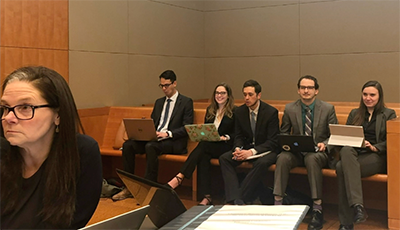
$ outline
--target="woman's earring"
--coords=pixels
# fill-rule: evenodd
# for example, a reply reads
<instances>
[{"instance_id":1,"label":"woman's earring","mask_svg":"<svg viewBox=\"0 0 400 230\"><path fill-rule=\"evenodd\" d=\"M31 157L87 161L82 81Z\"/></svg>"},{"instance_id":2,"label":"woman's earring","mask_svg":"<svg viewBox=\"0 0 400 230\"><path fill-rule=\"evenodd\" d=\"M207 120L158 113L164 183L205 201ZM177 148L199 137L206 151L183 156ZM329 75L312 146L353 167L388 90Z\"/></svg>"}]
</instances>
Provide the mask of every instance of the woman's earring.
<instances>
[{"instance_id":1,"label":"woman's earring","mask_svg":"<svg viewBox=\"0 0 400 230\"><path fill-rule=\"evenodd\" d=\"M59 125L56 125L56 127L55 132L58 133L59 133Z\"/></svg>"}]
</instances>

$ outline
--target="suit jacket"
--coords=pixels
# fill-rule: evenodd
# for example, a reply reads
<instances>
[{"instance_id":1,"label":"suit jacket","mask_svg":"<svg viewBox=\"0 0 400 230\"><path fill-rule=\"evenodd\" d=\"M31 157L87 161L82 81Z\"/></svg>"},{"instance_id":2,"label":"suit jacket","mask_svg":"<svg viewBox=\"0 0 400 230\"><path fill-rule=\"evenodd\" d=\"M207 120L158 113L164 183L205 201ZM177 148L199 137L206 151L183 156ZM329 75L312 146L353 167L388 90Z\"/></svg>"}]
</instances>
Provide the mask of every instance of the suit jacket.
<instances>
[{"instance_id":1,"label":"suit jacket","mask_svg":"<svg viewBox=\"0 0 400 230\"><path fill-rule=\"evenodd\" d=\"M226 141L226 143L232 146L235 135L235 114L233 114L233 115L230 119L228 116L224 115L218 128L218 132L220 136L229 135L230 139L229 141ZM214 116L209 119L207 119L207 117L209 113L207 107L207 111L205 116L204 123L214 123L215 117L216 116ZM234 107L233 112L235 111L236 107Z\"/></svg>"},{"instance_id":2,"label":"suit jacket","mask_svg":"<svg viewBox=\"0 0 400 230\"><path fill-rule=\"evenodd\" d=\"M234 149L237 147L242 147L245 149L249 149L253 147L257 152L257 154L269 151L277 152L278 148L278 143L277 136L279 133L279 125L278 110L266 103L260 100L260 104L257 116L255 135L255 140L254 147L250 145L253 141L253 134L251 128L250 121L249 108L245 104L238 107L235 111L235 132Z\"/></svg>"},{"instance_id":3,"label":"suit jacket","mask_svg":"<svg viewBox=\"0 0 400 230\"><path fill-rule=\"evenodd\" d=\"M377 135L376 136L376 143L374 146L379 150L379 154L386 154L387 147L386 142L386 134L387 136L386 127L386 121L392 119L396 118L396 114L394 110L388 108L384 108L380 113L376 114L376 124L375 131ZM347 120L346 124L349 125L353 124L353 120L355 115L356 115L358 109L353 109L350 113Z\"/></svg>"},{"instance_id":4,"label":"suit jacket","mask_svg":"<svg viewBox=\"0 0 400 230\"><path fill-rule=\"evenodd\" d=\"M172 132L173 149L175 153L187 153L187 146L188 136L184 126L188 124L193 124L193 103L192 99L185 96L179 93L173 110L170 119L168 126L168 130ZM163 106L166 99L166 96L161 98L157 99L154 105L151 117L155 123L155 127L158 127L163 110ZM165 140L170 140L169 138Z\"/></svg>"},{"instance_id":5,"label":"suit jacket","mask_svg":"<svg viewBox=\"0 0 400 230\"><path fill-rule=\"evenodd\" d=\"M329 124L337 124L338 122L335 111L334 106L328 103L322 101L316 98L315 102L313 124L313 139L316 144L321 142L327 145L330 135ZM302 108L301 101L300 99L296 101L286 105L282 119L281 129L281 133L285 134L304 135L302 116Z\"/></svg>"}]
</instances>

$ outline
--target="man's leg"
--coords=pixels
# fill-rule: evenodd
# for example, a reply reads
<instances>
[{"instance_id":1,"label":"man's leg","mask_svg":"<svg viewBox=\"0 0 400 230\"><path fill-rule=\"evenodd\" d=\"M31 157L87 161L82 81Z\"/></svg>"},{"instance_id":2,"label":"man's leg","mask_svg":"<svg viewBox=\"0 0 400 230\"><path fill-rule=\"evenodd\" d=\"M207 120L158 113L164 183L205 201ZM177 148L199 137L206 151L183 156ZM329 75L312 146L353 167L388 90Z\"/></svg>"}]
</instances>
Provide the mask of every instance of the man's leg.
<instances>
[{"instance_id":1,"label":"man's leg","mask_svg":"<svg viewBox=\"0 0 400 230\"><path fill-rule=\"evenodd\" d=\"M236 172L235 168L243 162L237 161L232 159L232 151L227 151L219 157L219 161L222 174L224 181L226 198L226 202L228 203L240 198L239 183L236 173Z\"/></svg>"},{"instance_id":2,"label":"man's leg","mask_svg":"<svg viewBox=\"0 0 400 230\"><path fill-rule=\"evenodd\" d=\"M146 155L146 160L147 164L146 165L145 178L155 182L157 182L158 174L158 156L161 155L162 151L162 143L160 142L152 141L147 143L145 147Z\"/></svg>"},{"instance_id":3,"label":"man's leg","mask_svg":"<svg viewBox=\"0 0 400 230\"><path fill-rule=\"evenodd\" d=\"M308 226L308 229L312 230L321 229L323 226L323 222L322 199L322 185L323 181L322 168L327 165L328 161L328 157L325 153L321 152L310 152L305 155L304 162L307 169L307 173L311 192L311 196L313 200L312 214L312 218Z\"/></svg>"},{"instance_id":4,"label":"man's leg","mask_svg":"<svg viewBox=\"0 0 400 230\"><path fill-rule=\"evenodd\" d=\"M138 154L145 153L145 149L144 147L147 142L141 141L128 140L123 143L122 154L123 166L125 171L130 173L133 174L135 173L135 155Z\"/></svg>"},{"instance_id":5,"label":"man's leg","mask_svg":"<svg viewBox=\"0 0 400 230\"><path fill-rule=\"evenodd\" d=\"M132 174L136 173L135 172L135 155L139 153L144 153L145 148L144 147L146 143L147 142L141 141L128 140L123 143L122 156L124 170ZM131 193L129 192L127 188L125 188L120 192L112 196L112 200L116 201L121 200L132 197Z\"/></svg>"},{"instance_id":6,"label":"man's leg","mask_svg":"<svg viewBox=\"0 0 400 230\"><path fill-rule=\"evenodd\" d=\"M250 201L252 200L250 200L254 193L258 185L266 176L269 167L276 162L277 153L273 152L272 152L268 154L253 161L253 167L250 171L246 176L242 183L241 188L241 199L246 202Z\"/></svg>"},{"instance_id":7,"label":"man's leg","mask_svg":"<svg viewBox=\"0 0 400 230\"><path fill-rule=\"evenodd\" d=\"M283 199L286 189L289 177L290 171L293 168L299 165L300 160L301 156L296 155L289 152L282 152L277 156L276 167L274 174L274 189L273 193L275 197L275 204L278 205L282 205Z\"/></svg>"}]
</instances>

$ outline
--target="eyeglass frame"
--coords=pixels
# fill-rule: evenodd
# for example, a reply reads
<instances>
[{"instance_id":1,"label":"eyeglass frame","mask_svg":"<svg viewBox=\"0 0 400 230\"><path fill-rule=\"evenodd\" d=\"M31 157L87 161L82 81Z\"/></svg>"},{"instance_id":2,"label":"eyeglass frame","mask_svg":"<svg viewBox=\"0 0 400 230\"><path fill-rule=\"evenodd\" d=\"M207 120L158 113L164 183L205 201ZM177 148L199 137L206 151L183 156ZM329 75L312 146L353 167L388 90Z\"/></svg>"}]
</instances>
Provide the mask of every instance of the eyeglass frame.
<instances>
[{"instance_id":1,"label":"eyeglass frame","mask_svg":"<svg viewBox=\"0 0 400 230\"><path fill-rule=\"evenodd\" d=\"M222 96L227 95L227 91L215 91L214 94L217 95L221 95Z\"/></svg>"},{"instance_id":2,"label":"eyeglass frame","mask_svg":"<svg viewBox=\"0 0 400 230\"><path fill-rule=\"evenodd\" d=\"M314 90L315 88L315 86L300 86L299 89L303 90L307 90L305 89L310 90Z\"/></svg>"},{"instance_id":3,"label":"eyeglass frame","mask_svg":"<svg viewBox=\"0 0 400 230\"><path fill-rule=\"evenodd\" d=\"M30 120L34 118L35 110L35 109L39 108L43 108L47 107L51 108L54 107L49 104L39 105L34 106L36 105L22 104L18 104L20 105L16 105L12 107L11 107L4 105L0 105L0 111L6 108L8 111L8 113L4 115L4 112L2 112L1 119L1 121L5 120L5 117L11 112L13 112L15 117L19 120ZM32 116L29 118L22 118L24 119L19 118L15 112L15 108L19 106L26 106L31 108L32 110Z\"/></svg>"},{"instance_id":4,"label":"eyeglass frame","mask_svg":"<svg viewBox=\"0 0 400 230\"><path fill-rule=\"evenodd\" d=\"M169 88L170 86L174 84L175 81L171 81L173 82L169 83L162 85L164 84L160 84L158 85L162 90L165 86L165 88Z\"/></svg>"}]
</instances>

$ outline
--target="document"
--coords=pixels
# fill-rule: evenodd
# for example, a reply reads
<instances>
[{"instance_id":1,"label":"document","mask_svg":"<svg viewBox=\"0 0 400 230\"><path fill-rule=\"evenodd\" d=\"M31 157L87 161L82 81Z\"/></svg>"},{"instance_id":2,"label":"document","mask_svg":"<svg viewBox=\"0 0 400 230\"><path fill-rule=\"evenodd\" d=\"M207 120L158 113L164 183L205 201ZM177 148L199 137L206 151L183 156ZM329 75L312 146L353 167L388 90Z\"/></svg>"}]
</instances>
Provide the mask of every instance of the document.
<instances>
[{"instance_id":1,"label":"document","mask_svg":"<svg viewBox=\"0 0 400 230\"><path fill-rule=\"evenodd\" d=\"M237 229L264 229L297 229L297 228L307 212L309 207L305 205L282 205L278 206L258 205L238 206L230 205L225 205L206 220L199 225L196 229L202 230L223 229L228 229L232 230Z\"/></svg>"},{"instance_id":2,"label":"document","mask_svg":"<svg viewBox=\"0 0 400 230\"><path fill-rule=\"evenodd\" d=\"M267 152L262 153L251 156L245 159L248 160L259 158L264 156L270 153L271 153L271 151L267 151Z\"/></svg>"}]
</instances>

